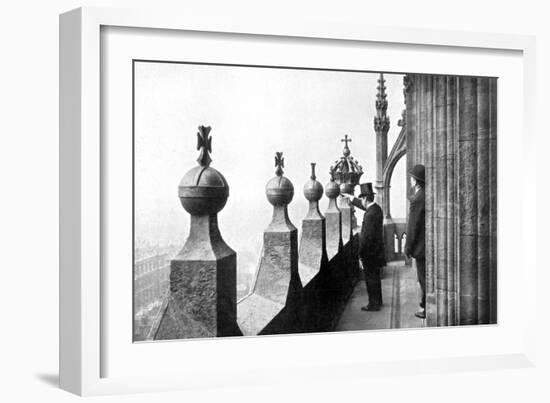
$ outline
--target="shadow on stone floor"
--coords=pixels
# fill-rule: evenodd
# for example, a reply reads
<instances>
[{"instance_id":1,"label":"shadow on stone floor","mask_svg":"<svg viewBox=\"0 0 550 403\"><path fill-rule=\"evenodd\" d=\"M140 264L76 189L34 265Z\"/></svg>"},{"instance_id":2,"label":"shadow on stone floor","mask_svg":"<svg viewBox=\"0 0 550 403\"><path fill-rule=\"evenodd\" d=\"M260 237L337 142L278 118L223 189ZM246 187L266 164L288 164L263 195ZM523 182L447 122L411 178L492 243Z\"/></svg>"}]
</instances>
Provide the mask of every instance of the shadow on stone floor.
<instances>
[{"instance_id":1,"label":"shadow on stone floor","mask_svg":"<svg viewBox=\"0 0 550 403\"><path fill-rule=\"evenodd\" d=\"M335 330L340 331L373 330L378 329L405 328L417 328L424 327L424 321L415 317L414 313L418 308L418 286L416 278L416 271L414 266L407 266L400 262L391 262L384 270L382 281L382 292L384 304L381 310L377 312L367 312L361 311L361 307L367 305L368 299L365 283L362 275L354 290Z\"/></svg>"}]
</instances>

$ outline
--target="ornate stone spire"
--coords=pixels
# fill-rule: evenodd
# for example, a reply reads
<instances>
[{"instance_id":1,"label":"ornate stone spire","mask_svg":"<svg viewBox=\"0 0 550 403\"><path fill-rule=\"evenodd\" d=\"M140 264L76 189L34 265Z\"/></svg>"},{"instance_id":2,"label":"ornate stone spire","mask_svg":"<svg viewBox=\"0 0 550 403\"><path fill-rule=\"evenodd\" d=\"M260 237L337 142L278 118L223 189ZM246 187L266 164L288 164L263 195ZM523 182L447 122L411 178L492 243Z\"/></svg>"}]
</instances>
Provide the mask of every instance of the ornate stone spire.
<instances>
[{"instance_id":1,"label":"ornate stone spire","mask_svg":"<svg viewBox=\"0 0 550 403\"><path fill-rule=\"evenodd\" d=\"M381 72L378 81L376 100L376 111L377 113L374 119L374 125L375 131L380 132L388 132L390 125L390 120L388 115L387 117L387 109L388 105L385 82L385 80Z\"/></svg>"},{"instance_id":2,"label":"ornate stone spire","mask_svg":"<svg viewBox=\"0 0 550 403\"><path fill-rule=\"evenodd\" d=\"M385 168L388 155L387 136L390 126L390 120L387 112L388 104L384 77L382 73L380 73L378 81L377 91L375 104L376 110L376 115L374 118L374 127L376 138L376 179L375 183L376 193L376 202L383 208L384 212L387 212L387 207L384 198L385 191L383 177L384 168Z\"/></svg>"}]
</instances>

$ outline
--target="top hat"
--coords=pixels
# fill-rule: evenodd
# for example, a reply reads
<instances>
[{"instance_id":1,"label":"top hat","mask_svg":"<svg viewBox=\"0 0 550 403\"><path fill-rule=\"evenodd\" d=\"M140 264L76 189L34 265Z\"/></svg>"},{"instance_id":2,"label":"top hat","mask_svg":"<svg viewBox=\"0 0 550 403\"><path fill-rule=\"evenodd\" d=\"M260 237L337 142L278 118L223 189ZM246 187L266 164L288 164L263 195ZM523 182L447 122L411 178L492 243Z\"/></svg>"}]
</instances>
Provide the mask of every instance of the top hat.
<instances>
[{"instance_id":1,"label":"top hat","mask_svg":"<svg viewBox=\"0 0 550 403\"><path fill-rule=\"evenodd\" d=\"M369 195L374 195L377 193L373 192L372 185L372 183L362 183L364 184L360 184L360 193L358 197L361 197Z\"/></svg>"},{"instance_id":2,"label":"top hat","mask_svg":"<svg viewBox=\"0 0 550 403\"><path fill-rule=\"evenodd\" d=\"M415 165L411 171L409 172L411 176L417 180L423 182L421 183L425 183L425 168L424 166L419 164L420 165Z\"/></svg>"}]
</instances>

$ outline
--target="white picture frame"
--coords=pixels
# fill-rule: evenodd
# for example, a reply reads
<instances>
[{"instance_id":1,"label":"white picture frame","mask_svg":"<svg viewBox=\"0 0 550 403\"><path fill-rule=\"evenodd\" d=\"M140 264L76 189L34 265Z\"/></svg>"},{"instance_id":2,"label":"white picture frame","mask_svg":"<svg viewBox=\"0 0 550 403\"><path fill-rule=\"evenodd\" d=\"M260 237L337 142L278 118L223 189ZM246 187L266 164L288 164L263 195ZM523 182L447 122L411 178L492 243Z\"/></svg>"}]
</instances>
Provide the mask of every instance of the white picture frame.
<instances>
[{"instance_id":1,"label":"white picture frame","mask_svg":"<svg viewBox=\"0 0 550 403\"><path fill-rule=\"evenodd\" d=\"M147 10L121 10L98 8L81 8L61 15L60 23L60 384L62 388L80 395L89 395L153 391L220 386L237 383L241 385L291 381L295 379L344 379L350 376L465 370L531 366L534 362L535 319L529 316L520 324L514 324L513 333L525 337L496 354L473 351L468 355L445 356L436 354L399 358L356 357L348 360L322 360L308 349L310 335L300 336L213 340L193 344L199 354L188 357L178 373L171 371L157 375L127 375L105 376L104 359L107 354L101 318L108 314L102 291L101 267L102 263L101 200L103 180L110 173L102 171L101 113L101 28L111 26L145 29L209 32L254 36L259 40L263 38L290 38L297 41L308 39L336 40L340 43L375 43L379 46L395 46L408 47L414 51L429 48L444 50L472 49L481 54L493 51L517 52L521 59L523 98L519 101L524 107L521 118L523 132L515 141L525 144L519 157L527 161L532 150L534 141L533 119L535 96L535 39L530 36L382 27L295 21L273 21L266 19L196 20L194 16ZM261 359L250 365L227 353L229 343L236 352L250 350L253 357L268 349L289 348L298 356L285 360L267 359L261 372ZM423 337L429 333L433 337L467 337L466 328L449 330L446 335L439 329L408 331L411 338ZM524 276L533 274L536 266L534 254L528 254L528 246L525 241L521 246ZM325 343L341 343L342 337L352 346L366 336L359 332L331 337L322 336ZM535 294L526 288L521 291L529 308L523 310L534 314ZM203 363L200 351L207 348L216 352L219 362ZM517 228L524 234L535 233L535 223L525 219ZM534 187L534 176L522 180L524 188ZM162 350L176 349L176 343L162 343ZM498 336L498 326L481 330ZM445 73L440 66L434 66L434 71Z\"/></svg>"}]
</instances>

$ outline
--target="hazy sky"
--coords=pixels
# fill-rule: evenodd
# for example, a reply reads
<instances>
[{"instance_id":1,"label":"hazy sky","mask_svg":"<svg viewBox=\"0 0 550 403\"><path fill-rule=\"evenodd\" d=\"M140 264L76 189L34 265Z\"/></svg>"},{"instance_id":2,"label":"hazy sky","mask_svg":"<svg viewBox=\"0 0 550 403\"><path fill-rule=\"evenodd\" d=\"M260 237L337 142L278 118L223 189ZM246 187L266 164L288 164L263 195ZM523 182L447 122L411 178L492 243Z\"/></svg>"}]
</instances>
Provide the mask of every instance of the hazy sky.
<instances>
[{"instance_id":1,"label":"hazy sky","mask_svg":"<svg viewBox=\"0 0 550 403\"><path fill-rule=\"evenodd\" d=\"M328 168L341 156L343 145L340 141L346 133L353 139L350 145L352 155L363 165L364 173L360 182L375 182L375 136L373 125L378 74L243 67L211 66L137 62L135 69L135 240L162 244L175 243L183 244L188 234L189 216L181 206L177 196L177 187L181 178L188 170L197 165L196 134L198 125L211 126L213 166L224 175L230 186L230 195L226 206L219 215L220 230L225 240L237 253L239 270L254 270L259 257L263 231L271 219L272 209L265 196L265 185L274 175L274 152L283 151L285 160L285 174L294 184L295 194L289 209L290 218L299 231L308 207L302 188L310 175L310 162L316 162L318 180L324 185L329 181ZM391 120L388 153L399 132L398 120L404 107L401 75L385 75L389 105L388 112ZM396 167L392 184L392 216L404 217L405 196L404 159ZM326 209L329 200L324 196L320 202L322 212Z\"/></svg>"}]
</instances>

